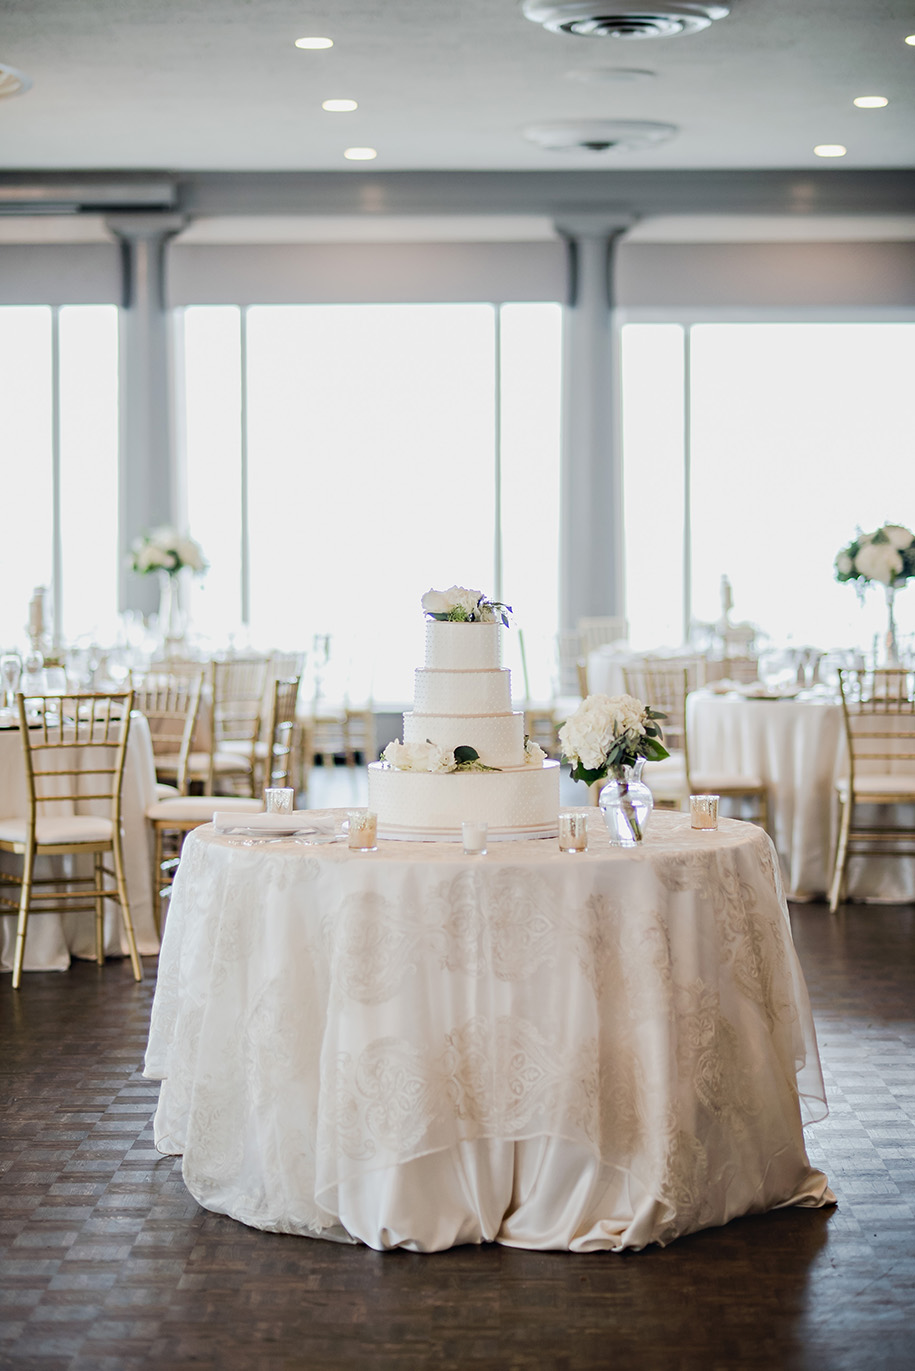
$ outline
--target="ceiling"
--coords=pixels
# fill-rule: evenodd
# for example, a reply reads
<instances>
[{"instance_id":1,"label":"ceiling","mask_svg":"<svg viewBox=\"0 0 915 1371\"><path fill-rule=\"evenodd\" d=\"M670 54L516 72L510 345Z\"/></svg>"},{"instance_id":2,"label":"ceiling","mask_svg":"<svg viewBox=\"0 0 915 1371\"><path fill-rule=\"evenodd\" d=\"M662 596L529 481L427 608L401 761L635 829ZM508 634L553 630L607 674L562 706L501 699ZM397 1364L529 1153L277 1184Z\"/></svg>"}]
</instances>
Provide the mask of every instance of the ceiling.
<instances>
[{"instance_id":1,"label":"ceiling","mask_svg":"<svg viewBox=\"0 0 915 1371\"><path fill-rule=\"evenodd\" d=\"M525 18L519 0L141 0L0 0L0 61L26 72L34 84L25 94L0 100L0 168L6 172L36 171L387 172L759 169L898 169L915 167L915 48L903 42L915 29L911 0L731 0L731 12L696 34L640 41L558 35ZM677 127L671 140L641 150L549 151L524 139L525 127L559 120L657 120ZM335 45L327 51L300 51L293 41L303 35L331 36ZM848 155L827 165L812 152L819 143L845 144ZM325 113L320 104L326 98L355 98L360 107L353 113ZM373 162L346 162L343 150L356 145L378 149ZM890 102L884 109L857 110L853 97L883 94ZM626 80L618 69L651 73Z\"/></svg>"}]
</instances>

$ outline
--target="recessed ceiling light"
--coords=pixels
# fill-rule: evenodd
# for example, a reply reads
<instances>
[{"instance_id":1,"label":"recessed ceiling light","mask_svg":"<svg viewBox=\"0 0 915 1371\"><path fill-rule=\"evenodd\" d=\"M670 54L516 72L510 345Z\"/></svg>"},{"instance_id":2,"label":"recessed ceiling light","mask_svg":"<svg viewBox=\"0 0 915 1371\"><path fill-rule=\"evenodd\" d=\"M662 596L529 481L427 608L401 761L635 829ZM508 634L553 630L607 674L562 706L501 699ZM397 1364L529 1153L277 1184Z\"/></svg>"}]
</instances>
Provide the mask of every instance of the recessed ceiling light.
<instances>
[{"instance_id":1,"label":"recessed ceiling light","mask_svg":"<svg viewBox=\"0 0 915 1371\"><path fill-rule=\"evenodd\" d=\"M355 100L347 99L329 99L322 102L322 109L328 112L349 112L357 109L358 105Z\"/></svg>"},{"instance_id":2,"label":"recessed ceiling light","mask_svg":"<svg viewBox=\"0 0 915 1371\"><path fill-rule=\"evenodd\" d=\"M302 49L314 50L327 49L333 47L333 40L325 37L302 37L295 40L295 47Z\"/></svg>"},{"instance_id":3,"label":"recessed ceiling light","mask_svg":"<svg viewBox=\"0 0 915 1371\"><path fill-rule=\"evenodd\" d=\"M906 36L904 40L905 43L911 46L915 46L915 34L911 34Z\"/></svg>"},{"instance_id":4,"label":"recessed ceiling light","mask_svg":"<svg viewBox=\"0 0 915 1371\"><path fill-rule=\"evenodd\" d=\"M366 147L352 147L344 150L344 157L349 160L371 160L377 157L377 152L374 148Z\"/></svg>"},{"instance_id":5,"label":"recessed ceiling light","mask_svg":"<svg viewBox=\"0 0 915 1371\"><path fill-rule=\"evenodd\" d=\"M842 157L848 152L845 146L837 144L816 145L813 150L815 154L820 157Z\"/></svg>"},{"instance_id":6,"label":"recessed ceiling light","mask_svg":"<svg viewBox=\"0 0 915 1371\"><path fill-rule=\"evenodd\" d=\"M867 109L885 107L889 103L887 97L877 96L864 96L855 98L853 102L856 107Z\"/></svg>"}]
</instances>

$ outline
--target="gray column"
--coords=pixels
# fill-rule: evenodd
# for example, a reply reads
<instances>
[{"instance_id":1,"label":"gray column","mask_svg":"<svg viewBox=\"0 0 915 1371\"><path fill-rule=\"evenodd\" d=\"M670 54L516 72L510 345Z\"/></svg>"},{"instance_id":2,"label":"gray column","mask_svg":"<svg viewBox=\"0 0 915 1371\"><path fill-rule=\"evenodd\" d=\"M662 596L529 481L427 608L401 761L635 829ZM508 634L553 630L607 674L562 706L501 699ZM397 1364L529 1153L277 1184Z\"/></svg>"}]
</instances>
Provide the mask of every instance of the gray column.
<instances>
[{"instance_id":1,"label":"gray column","mask_svg":"<svg viewBox=\"0 0 915 1371\"><path fill-rule=\"evenodd\" d=\"M565 216L556 226L568 244L569 290L564 322L562 402L563 413L560 532L560 627L563 632L572 632L582 616L623 615L625 606L620 403L620 365L619 334L614 308L614 254L620 236L633 224L631 219L608 220L606 215L585 213Z\"/></svg>"},{"instance_id":2,"label":"gray column","mask_svg":"<svg viewBox=\"0 0 915 1371\"><path fill-rule=\"evenodd\" d=\"M130 545L137 536L153 526L178 522L178 495L176 477L171 319L166 309L165 280L166 244L188 221L175 214L114 214L107 217L107 226L120 243L122 259L122 293L119 334L119 395L120 417L119 450L119 608L151 612L156 606L157 589L154 578L133 576L126 567Z\"/></svg>"}]
</instances>

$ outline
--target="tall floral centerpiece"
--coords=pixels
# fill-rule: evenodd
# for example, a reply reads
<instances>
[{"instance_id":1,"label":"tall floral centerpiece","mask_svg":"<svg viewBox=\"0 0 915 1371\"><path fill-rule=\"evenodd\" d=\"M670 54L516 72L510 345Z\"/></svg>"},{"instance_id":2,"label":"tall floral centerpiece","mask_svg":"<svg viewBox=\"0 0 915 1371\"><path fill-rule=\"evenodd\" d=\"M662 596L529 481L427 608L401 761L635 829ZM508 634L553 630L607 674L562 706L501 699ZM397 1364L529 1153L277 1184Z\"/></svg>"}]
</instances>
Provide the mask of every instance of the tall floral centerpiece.
<instances>
[{"instance_id":1,"label":"tall floral centerpiece","mask_svg":"<svg viewBox=\"0 0 915 1371\"><path fill-rule=\"evenodd\" d=\"M564 759L572 764L571 777L591 785L606 778L598 800L613 845L632 846L642 841L646 819L654 806L651 792L640 776L646 760L657 761L669 757L658 721L667 717L629 694L613 696L594 694L587 696L575 712L558 731Z\"/></svg>"},{"instance_id":2,"label":"tall floral centerpiece","mask_svg":"<svg viewBox=\"0 0 915 1371\"><path fill-rule=\"evenodd\" d=\"M201 548L194 539L169 526L161 526L135 540L131 549L131 569L139 575L156 575L159 583L158 628L166 651L181 642L185 634L178 589L178 578L185 568L199 575L209 569Z\"/></svg>"},{"instance_id":3,"label":"tall floral centerpiece","mask_svg":"<svg viewBox=\"0 0 915 1371\"><path fill-rule=\"evenodd\" d=\"M872 533L859 533L850 543L840 550L835 559L835 576L839 582L855 582L859 597L863 600L864 592L870 584L883 585L887 607L887 627L884 643L885 664L892 666L899 664L894 607L896 590L905 587L909 579L915 576L915 534L907 527L894 524L885 524Z\"/></svg>"}]
</instances>

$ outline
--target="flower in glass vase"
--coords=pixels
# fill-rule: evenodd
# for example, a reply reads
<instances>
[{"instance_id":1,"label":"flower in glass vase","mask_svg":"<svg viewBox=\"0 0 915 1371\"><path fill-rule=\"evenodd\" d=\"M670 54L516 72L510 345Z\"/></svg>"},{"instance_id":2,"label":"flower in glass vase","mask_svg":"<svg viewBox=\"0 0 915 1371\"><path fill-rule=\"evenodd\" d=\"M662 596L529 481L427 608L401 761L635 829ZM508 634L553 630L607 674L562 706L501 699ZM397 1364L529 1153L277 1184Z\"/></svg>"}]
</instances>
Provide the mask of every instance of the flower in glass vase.
<instances>
[{"instance_id":1,"label":"flower in glass vase","mask_svg":"<svg viewBox=\"0 0 915 1371\"><path fill-rule=\"evenodd\" d=\"M598 801L613 845L628 847L642 842L645 822L653 806L651 792L641 779L641 769L646 760L659 761L669 756L658 721L667 717L629 694L613 696L596 694L587 696L575 713L558 731L564 759L572 764L571 777L590 784L607 779Z\"/></svg>"},{"instance_id":2,"label":"flower in glass vase","mask_svg":"<svg viewBox=\"0 0 915 1371\"><path fill-rule=\"evenodd\" d=\"M841 582L855 581L858 592L862 594L868 584L877 583L888 587L901 588L915 573L915 533L902 525L885 524L870 534L861 532L837 554L835 561L835 578Z\"/></svg>"},{"instance_id":3,"label":"flower in glass vase","mask_svg":"<svg viewBox=\"0 0 915 1371\"><path fill-rule=\"evenodd\" d=\"M455 585L444 591L430 589L422 598L422 608L430 619L441 621L490 623L500 621L507 627L512 609L509 605L490 600L479 591Z\"/></svg>"},{"instance_id":4,"label":"flower in glass vase","mask_svg":"<svg viewBox=\"0 0 915 1371\"><path fill-rule=\"evenodd\" d=\"M164 571L172 577L186 567L196 573L203 573L208 567L200 546L193 538L169 526L161 526L133 541L131 549L131 570L143 575Z\"/></svg>"}]
</instances>

